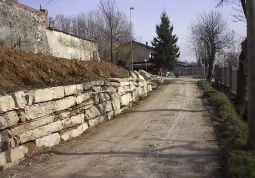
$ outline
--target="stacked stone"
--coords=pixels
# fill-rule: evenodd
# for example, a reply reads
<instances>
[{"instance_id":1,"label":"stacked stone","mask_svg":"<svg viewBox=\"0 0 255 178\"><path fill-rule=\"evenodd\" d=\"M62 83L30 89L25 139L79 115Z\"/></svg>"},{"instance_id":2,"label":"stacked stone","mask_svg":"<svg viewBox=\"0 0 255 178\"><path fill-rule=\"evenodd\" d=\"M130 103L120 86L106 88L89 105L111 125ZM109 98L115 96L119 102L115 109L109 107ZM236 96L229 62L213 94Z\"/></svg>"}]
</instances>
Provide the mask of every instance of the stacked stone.
<instances>
[{"instance_id":1,"label":"stacked stone","mask_svg":"<svg viewBox=\"0 0 255 178\"><path fill-rule=\"evenodd\" d=\"M9 163L15 162L23 158L29 151L25 144L32 142L38 147L51 147L58 144L61 141L66 141L78 136L85 132L89 128L95 126L102 122L110 119L126 110L130 106L141 98L146 96L152 89L151 85L139 74L132 74L132 78L121 79L113 78L106 81L96 81L80 84L27 91L21 91L8 95L0 97L0 166L5 166ZM10 109L20 107L38 104L38 105L17 110ZM1 111L12 110L2 114Z\"/></svg>"}]
</instances>

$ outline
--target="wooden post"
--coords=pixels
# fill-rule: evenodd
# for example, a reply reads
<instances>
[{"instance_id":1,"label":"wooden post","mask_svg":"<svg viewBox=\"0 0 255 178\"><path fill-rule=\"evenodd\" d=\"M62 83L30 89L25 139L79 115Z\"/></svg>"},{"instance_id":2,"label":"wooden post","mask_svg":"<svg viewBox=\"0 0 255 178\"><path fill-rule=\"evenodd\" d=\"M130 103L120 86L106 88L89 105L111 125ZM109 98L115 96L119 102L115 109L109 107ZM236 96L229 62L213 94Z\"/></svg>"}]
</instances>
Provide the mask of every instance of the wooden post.
<instances>
[{"instance_id":1,"label":"wooden post","mask_svg":"<svg viewBox=\"0 0 255 178\"><path fill-rule=\"evenodd\" d=\"M254 149L255 149L255 1L253 0L248 0L246 1L247 7L246 5L247 11L247 39L248 41L247 46L248 66L248 144L249 148Z\"/></svg>"}]
</instances>

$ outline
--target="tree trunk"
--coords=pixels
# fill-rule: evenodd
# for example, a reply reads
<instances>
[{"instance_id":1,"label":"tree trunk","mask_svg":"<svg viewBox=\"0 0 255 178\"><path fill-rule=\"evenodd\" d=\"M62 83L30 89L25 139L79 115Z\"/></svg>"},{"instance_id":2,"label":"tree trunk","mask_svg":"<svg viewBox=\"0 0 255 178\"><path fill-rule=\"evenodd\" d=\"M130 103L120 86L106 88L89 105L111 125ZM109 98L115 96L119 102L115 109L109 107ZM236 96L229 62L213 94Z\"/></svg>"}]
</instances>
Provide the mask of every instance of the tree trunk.
<instances>
[{"instance_id":1,"label":"tree trunk","mask_svg":"<svg viewBox=\"0 0 255 178\"><path fill-rule=\"evenodd\" d=\"M110 51L111 59L111 63L115 62L113 60L113 29L111 29L111 36L110 43L110 47L111 53Z\"/></svg>"},{"instance_id":2,"label":"tree trunk","mask_svg":"<svg viewBox=\"0 0 255 178\"><path fill-rule=\"evenodd\" d=\"M211 82L212 78L213 67L215 56L214 51L213 53L214 55L209 58L209 65L207 79L208 82Z\"/></svg>"},{"instance_id":3,"label":"tree trunk","mask_svg":"<svg viewBox=\"0 0 255 178\"><path fill-rule=\"evenodd\" d=\"M246 101L247 91L247 38L242 44L242 49L241 53L239 57L239 67L238 76L237 89L236 102L237 107L238 105L239 111L240 113L245 116L246 115L245 112ZM246 118L245 118L243 119L248 119Z\"/></svg>"}]
</instances>

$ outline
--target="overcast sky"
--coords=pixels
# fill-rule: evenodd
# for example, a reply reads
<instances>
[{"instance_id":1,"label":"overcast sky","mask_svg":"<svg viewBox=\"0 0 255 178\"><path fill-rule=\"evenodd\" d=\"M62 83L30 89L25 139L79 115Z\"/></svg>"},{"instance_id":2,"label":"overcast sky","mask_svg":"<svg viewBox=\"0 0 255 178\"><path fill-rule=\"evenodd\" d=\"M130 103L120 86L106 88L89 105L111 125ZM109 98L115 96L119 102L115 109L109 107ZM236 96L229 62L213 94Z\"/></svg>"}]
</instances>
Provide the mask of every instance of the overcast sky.
<instances>
[{"instance_id":1,"label":"overcast sky","mask_svg":"<svg viewBox=\"0 0 255 178\"><path fill-rule=\"evenodd\" d=\"M187 37L189 33L189 29L191 22L196 20L196 15L203 12L207 12L215 8L219 0L116 0L117 5L120 10L125 13L129 16L129 11L130 7L134 7L135 9L132 13L132 20L134 24L135 32L135 36L138 41L145 43L146 41L150 42L155 36L155 26L160 23L160 17L161 13L165 10L170 18L170 20L174 27L174 32L179 38L178 44L181 50L180 60L185 61L195 61L194 56L190 55L188 51L187 45ZM74 15L83 12L85 13L97 9L99 0L52 0L45 8L49 10L49 16L54 16L59 13L67 15ZM229 25L231 29L235 31L242 36L246 36L246 27L245 23L241 22L233 22L232 14L237 12L231 7L236 5L231 4L220 8L220 9L224 14L225 19L228 20ZM24 4L39 9L41 3L42 7L47 4L50 0L19 0Z\"/></svg>"}]
</instances>

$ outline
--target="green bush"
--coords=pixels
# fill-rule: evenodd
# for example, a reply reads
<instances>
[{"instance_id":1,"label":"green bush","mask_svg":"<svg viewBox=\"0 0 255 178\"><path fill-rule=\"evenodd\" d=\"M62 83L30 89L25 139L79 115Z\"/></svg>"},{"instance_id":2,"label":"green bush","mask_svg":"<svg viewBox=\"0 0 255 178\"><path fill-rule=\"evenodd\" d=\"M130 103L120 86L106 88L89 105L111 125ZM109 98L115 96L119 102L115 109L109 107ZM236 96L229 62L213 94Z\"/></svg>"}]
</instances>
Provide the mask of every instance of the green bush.
<instances>
[{"instance_id":1,"label":"green bush","mask_svg":"<svg viewBox=\"0 0 255 178\"><path fill-rule=\"evenodd\" d=\"M221 163L221 166L226 177L238 177L242 178L251 177L255 177L255 152L247 149L247 136L248 126L246 122L241 119L236 112L230 101L224 93L218 91L211 86L211 84L205 81L198 81L197 83L198 87L204 91L204 96L207 100L209 105L214 106L216 110L216 117L212 117L216 120L215 125L217 137L223 160Z\"/></svg>"}]
</instances>

